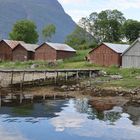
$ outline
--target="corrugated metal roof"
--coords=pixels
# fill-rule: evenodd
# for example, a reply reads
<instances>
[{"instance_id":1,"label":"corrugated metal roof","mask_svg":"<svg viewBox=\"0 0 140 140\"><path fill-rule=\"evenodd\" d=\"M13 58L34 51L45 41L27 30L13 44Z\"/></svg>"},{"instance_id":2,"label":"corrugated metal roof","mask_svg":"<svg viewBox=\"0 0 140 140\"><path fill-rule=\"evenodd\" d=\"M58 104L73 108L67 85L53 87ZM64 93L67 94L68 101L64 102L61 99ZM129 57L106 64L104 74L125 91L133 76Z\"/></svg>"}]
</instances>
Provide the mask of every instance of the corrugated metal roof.
<instances>
[{"instance_id":1,"label":"corrugated metal roof","mask_svg":"<svg viewBox=\"0 0 140 140\"><path fill-rule=\"evenodd\" d=\"M8 40L4 39L3 41L5 42L13 49L20 43L24 44L25 42L24 41L20 41Z\"/></svg>"},{"instance_id":2,"label":"corrugated metal roof","mask_svg":"<svg viewBox=\"0 0 140 140\"><path fill-rule=\"evenodd\" d=\"M36 52L35 51L35 49L39 47L40 46L36 44L32 44L22 43L18 43L20 44L28 51Z\"/></svg>"},{"instance_id":3,"label":"corrugated metal roof","mask_svg":"<svg viewBox=\"0 0 140 140\"><path fill-rule=\"evenodd\" d=\"M66 51L76 52L77 51L68 45L67 44L55 43L46 42L46 44L47 44L51 47L55 49L55 50Z\"/></svg>"},{"instance_id":4,"label":"corrugated metal roof","mask_svg":"<svg viewBox=\"0 0 140 140\"><path fill-rule=\"evenodd\" d=\"M103 44L107 46L113 50L118 53L122 53L126 51L129 47L131 45L121 44L116 44L103 42Z\"/></svg>"}]
</instances>

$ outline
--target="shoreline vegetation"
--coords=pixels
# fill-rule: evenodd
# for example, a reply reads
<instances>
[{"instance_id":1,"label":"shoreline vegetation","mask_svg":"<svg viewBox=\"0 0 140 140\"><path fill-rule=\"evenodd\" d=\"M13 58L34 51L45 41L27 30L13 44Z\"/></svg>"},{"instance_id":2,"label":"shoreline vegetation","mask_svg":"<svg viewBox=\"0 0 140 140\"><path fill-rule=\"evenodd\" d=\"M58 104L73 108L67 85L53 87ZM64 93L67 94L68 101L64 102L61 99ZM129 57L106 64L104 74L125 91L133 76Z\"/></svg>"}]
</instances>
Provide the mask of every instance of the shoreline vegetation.
<instances>
[{"instance_id":1,"label":"shoreline vegetation","mask_svg":"<svg viewBox=\"0 0 140 140\"><path fill-rule=\"evenodd\" d=\"M54 62L38 61L14 62L0 62L0 69L5 70L21 70L19 69L26 70L30 69L35 70L40 70L59 69L97 69L101 71L101 76L94 77L90 79L82 80L81 83L78 88L82 89L82 87L86 87L83 90L84 91L92 91L92 93L95 89L96 93L98 91L107 93L109 91L117 93L121 92L120 94L121 96L122 92L132 93L132 94L140 92L140 69L124 69L113 66L111 67L101 67L93 64L89 62L85 61L85 57L89 51L89 49L87 50L81 50L77 51L77 55L75 57L62 61L61 60ZM73 90L74 90L73 87L69 87ZM62 87L64 86L66 85L62 85ZM67 90L68 86L65 90Z\"/></svg>"}]
</instances>

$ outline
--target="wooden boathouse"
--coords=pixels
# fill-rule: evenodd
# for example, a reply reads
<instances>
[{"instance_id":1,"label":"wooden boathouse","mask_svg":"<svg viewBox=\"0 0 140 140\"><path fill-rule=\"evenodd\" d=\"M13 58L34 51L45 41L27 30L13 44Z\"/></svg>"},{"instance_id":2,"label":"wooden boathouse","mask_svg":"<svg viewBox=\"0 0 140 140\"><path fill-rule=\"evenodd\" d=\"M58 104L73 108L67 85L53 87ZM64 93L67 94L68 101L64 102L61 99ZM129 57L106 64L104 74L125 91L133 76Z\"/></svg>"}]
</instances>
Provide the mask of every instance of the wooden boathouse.
<instances>
[{"instance_id":1,"label":"wooden boathouse","mask_svg":"<svg viewBox=\"0 0 140 140\"><path fill-rule=\"evenodd\" d=\"M128 46L130 45L120 44L104 43L102 43L102 44L90 51L88 55L88 60L93 63L101 66L121 66L122 64L122 58L121 54L130 47Z\"/></svg>"},{"instance_id":2,"label":"wooden boathouse","mask_svg":"<svg viewBox=\"0 0 140 140\"><path fill-rule=\"evenodd\" d=\"M122 55L122 67L125 68L140 68L140 39L139 37L136 41L135 40L133 44L132 42L132 44Z\"/></svg>"},{"instance_id":3,"label":"wooden boathouse","mask_svg":"<svg viewBox=\"0 0 140 140\"><path fill-rule=\"evenodd\" d=\"M39 46L35 44L20 43L12 50L13 60L14 61L23 61L34 60L35 54L35 49Z\"/></svg>"},{"instance_id":4,"label":"wooden boathouse","mask_svg":"<svg viewBox=\"0 0 140 140\"><path fill-rule=\"evenodd\" d=\"M25 43L23 41L19 41L7 40L1 40L0 43L0 60L3 61L11 61L12 59L12 50L20 43Z\"/></svg>"},{"instance_id":5,"label":"wooden boathouse","mask_svg":"<svg viewBox=\"0 0 140 140\"><path fill-rule=\"evenodd\" d=\"M42 60L49 61L53 61L61 59L64 59L72 57L76 54L76 50L75 50L71 47L66 44L54 43L46 42L44 43L37 48L36 47L35 54L35 60Z\"/></svg>"}]
</instances>

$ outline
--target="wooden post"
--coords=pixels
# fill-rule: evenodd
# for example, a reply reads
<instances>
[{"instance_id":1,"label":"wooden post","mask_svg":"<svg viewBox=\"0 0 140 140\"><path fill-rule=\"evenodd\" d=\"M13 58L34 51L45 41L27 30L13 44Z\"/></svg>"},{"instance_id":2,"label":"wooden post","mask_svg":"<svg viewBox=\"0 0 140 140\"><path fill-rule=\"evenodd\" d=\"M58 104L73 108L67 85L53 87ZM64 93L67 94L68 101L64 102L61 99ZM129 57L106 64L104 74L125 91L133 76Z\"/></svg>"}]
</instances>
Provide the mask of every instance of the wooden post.
<instances>
[{"instance_id":1,"label":"wooden post","mask_svg":"<svg viewBox=\"0 0 140 140\"><path fill-rule=\"evenodd\" d=\"M78 80L79 78L79 72L77 70L76 77Z\"/></svg>"},{"instance_id":2,"label":"wooden post","mask_svg":"<svg viewBox=\"0 0 140 140\"><path fill-rule=\"evenodd\" d=\"M1 94L1 90L0 92L0 107L2 107L2 101Z\"/></svg>"},{"instance_id":3,"label":"wooden post","mask_svg":"<svg viewBox=\"0 0 140 140\"><path fill-rule=\"evenodd\" d=\"M55 81L55 85L57 82L57 72L55 70L55 75L54 79Z\"/></svg>"},{"instance_id":4,"label":"wooden post","mask_svg":"<svg viewBox=\"0 0 140 140\"><path fill-rule=\"evenodd\" d=\"M31 103L33 103L34 97L33 93L32 95L31 99Z\"/></svg>"},{"instance_id":5,"label":"wooden post","mask_svg":"<svg viewBox=\"0 0 140 140\"><path fill-rule=\"evenodd\" d=\"M46 95L44 93L43 98L44 101L46 99Z\"/></svg>"},{"instance_id":6,"label":"wooden post","mask_svg":"<svg viewBox=\"0 0 140 140\"><path fill-rule=\"evenodd\" d=\"M22 93L20 93L20 105L22 103L23 97Z\"/></svg>"},{"instance_id":7,"label":"wooden post","mask_svg":"<svg viewBox=\"0 0 140 140\"><path fill-rule=\"evenodd\" d=\"M92 77L92 73L90 69L89 74L89 78L91 78Z\"/></svg>"},{"instance_id":8,"label":"wooden post","mask_svg":"<svg viewBox=\"0 0 140 140\"><path fill-rule=\"evenodd\" d=\"M54 92L54 100L56 100L56 94Z\"/></svg>"},{"instance_id":9,"label":"wooden post","mask_svg":"<svg viewBox=\"0 0 140 140\"><path fill-rule=\"evenodd\" d=\"M68 81L68 72L66 72L66 81Z\"/></svg>"},{"instance_id":10,"label":"wooden post","mask_svg":"<svg viewBox=\"0 0 140 140\"><path fill-rule=\"evenodd\" d=\"M59 72L57 72L57 80L59 77Z\"/></svg>"},{"instance_id":11,"label":"wooden post","mask_svg":"<svg viewBox=\"0 0 140 140\"><path fill-rule=\"evenodd\" d=\"M89 74L90 81L90 85L91 87L91 83L92 73L90 69Z\"/></svg>"},{"instance_id":12,"label":"wooden post","mask_svg":"<svg viewBox=\"0 0 140 140\"><path fill-rule=\"evenodd\" d=\"M11 73L12 71L11 76L11 86L13 84L13 80L14 72L12 70Z\"/></svg>"},{"instance_id":13,"label":"wooden post","mask_svg":"<svg viewBox=\"0 0 140 140\"><path fill-rule=\"evenodd\" d=\"M45 70L44 74L45 78L44 76L44 82L46 79L46 72Z\"/></svg>"},{"instance_id":14,"label":"wooden post","mask_svg":"<svg viewBox=\"0 0 140 140\"><path fill-rule=\"evenodd\" d=\"M22 79L20 85L20 89L24 88L23 87L25 74L25 70L23 73Z\"/></svg>"},{"instance_id":15,"label":"wooden post","mask_svg":"<svg viewBox=\"0 0 140 140\"><path fill-rule=\"evenodd\" d=\"M34 84L34 71L33 74L32 81L34 87L35 82Z\"/></svg>"}]
</instances>

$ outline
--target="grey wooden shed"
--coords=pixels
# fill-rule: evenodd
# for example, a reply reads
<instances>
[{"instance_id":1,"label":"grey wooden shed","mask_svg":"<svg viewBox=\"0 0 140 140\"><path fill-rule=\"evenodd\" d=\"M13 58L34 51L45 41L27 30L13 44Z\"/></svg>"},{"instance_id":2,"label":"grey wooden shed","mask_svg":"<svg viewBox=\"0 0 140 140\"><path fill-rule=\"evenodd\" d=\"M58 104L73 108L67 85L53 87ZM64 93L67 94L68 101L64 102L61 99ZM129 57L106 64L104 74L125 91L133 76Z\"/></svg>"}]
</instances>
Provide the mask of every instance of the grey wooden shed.
<instances>
[{"instance_id":1,"label":"grey wooden shed","mask_svg":"<svg viewBox=\"0 0 140 140\"><path fill-rule=\"evenodd\" d=\"M122 67L125 68L140 68L140 38L139 38L135 41L133 41L135 42L131 44L133 45L129 45L131 46L122 54Z\"/></svg>"}]
</instances>

